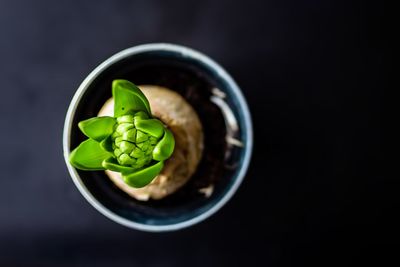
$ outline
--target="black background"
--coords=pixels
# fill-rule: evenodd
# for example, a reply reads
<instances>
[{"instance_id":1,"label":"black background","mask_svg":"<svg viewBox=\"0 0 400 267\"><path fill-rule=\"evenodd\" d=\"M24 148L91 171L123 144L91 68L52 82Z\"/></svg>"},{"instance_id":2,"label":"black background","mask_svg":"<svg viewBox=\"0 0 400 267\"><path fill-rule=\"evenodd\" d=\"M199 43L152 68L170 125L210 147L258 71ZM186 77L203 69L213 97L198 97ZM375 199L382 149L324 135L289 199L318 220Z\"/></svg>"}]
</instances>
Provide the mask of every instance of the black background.
<instances>
[{"instance_id":1,"label":"black background","mask_svg":"<svg viewBox=\"0 0 400 267\"><path fill-rule=\"evenodd\" d=\"M362 1L118 1L0 1L0 86L2 94L0 108L1 127L0 196L0 266L60 265L83 266L308 266L313 262L321 266L355 266L362 261L383 261L395 250L399 241L393 237L394 218L399 202L393 186L384 180L381 117L386 79L387 49L382 31L384 7L376 3L370 5ZM127 47L150 42L170 42L189 46L204 52L222 64L238 82L247 98L254 119L255 147L252 162L246 179L233 199L217 214L200 225L177 232L158 234L145 233L125 228L105 218L87 203L74 186L67 172L62 155L62 128L67 107L77 87L90 71L109 56Z\"/></svg>"}]
</instances>

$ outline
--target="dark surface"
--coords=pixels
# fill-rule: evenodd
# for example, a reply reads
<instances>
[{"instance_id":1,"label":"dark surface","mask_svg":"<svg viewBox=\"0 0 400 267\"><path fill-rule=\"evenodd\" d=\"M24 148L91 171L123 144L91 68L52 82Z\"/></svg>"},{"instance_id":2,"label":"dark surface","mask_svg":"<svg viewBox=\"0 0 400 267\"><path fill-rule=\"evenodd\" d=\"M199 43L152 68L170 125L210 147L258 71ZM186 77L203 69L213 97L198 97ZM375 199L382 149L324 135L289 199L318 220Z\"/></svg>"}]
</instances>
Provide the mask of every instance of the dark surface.
<instances>
[{"instance_id":1,"label":"dark surface","mask_svg":"<svg viewBox=\"0 0 400 267\"><path fill-rule=\"evenodd\" d=\"M0 266L59 266L233 266L309 266L311 262L323 266L355 266L361 261L382 261L396 251L399 242L394 233L399 201L394 181L385 180L381 111L383 107L383 91L386 86L387 48L382 33L383 7L362 2L338 1L133 1L3 1L0 6L0 83L3 96L0 108L1 119L0 242ZM243 89L253 115L255 131L255 150L249 172L242 186L231 202L217 214L202 224L182 231L162 234L150 234L127 229L106 219L87 203L72 183L62 157L62 128L67 107L78 85L95 66L115 52L138 44L159 41L178 43L200 50L218 61L232 74ZM380 262L377 266L388 266Z\"/></svg>"}]
</instances>

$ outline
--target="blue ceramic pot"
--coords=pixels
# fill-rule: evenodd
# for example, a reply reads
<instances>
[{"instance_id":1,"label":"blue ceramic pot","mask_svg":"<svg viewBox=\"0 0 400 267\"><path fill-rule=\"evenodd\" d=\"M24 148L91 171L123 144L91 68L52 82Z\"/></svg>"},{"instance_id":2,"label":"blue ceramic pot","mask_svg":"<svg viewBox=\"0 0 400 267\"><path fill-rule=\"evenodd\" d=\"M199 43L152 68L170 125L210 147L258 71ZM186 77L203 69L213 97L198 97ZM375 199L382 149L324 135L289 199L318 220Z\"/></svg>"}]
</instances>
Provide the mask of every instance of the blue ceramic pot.
<instances>
[{"instance_id":1,"label":"blue ceramic pot","mask_svg":"<svg viewBox=\"0 0 400 267\"><path fill-rule=\"evenodd\" d=\"M226 71L212 59L194 50L182 46L158 43L137 46L121 51L108 59L91 72L79 87L70 104L65 121L63 141L64 155L69 172L75 184L83 196L100 212L112 220L125 226L140 230L157 232L176 230L191 226L209 217L221 208L234 194L243 180L251 158L253 141L251 117L245 100L238 86ZM185 186L165 199L143 202L133 199L117 188L102 171L94 171L90 172L77 170L69 164L68 159L71 150L85 138L76 126L79 121L96 116L100 108L111 95L111 82L115 79L127 79L137 84L152 84L164 86L177 91L194 107L203 125L205 147L203 157L196 172ZM212 184L213 192L209 198L200 193L198 189Z\"/></svg>"}]
</instances>

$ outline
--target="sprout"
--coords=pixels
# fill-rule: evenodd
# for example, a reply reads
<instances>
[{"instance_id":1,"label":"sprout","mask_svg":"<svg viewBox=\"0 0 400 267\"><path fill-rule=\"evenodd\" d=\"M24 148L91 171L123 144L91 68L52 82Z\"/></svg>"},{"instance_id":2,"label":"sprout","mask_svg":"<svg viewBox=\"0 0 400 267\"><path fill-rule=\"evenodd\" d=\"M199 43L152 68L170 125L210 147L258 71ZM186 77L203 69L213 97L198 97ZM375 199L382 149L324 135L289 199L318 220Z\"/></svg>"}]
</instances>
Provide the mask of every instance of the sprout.
<instances>
[{"instance_id":1,"label":"sprout","mask_svg":"<svg viewBox=\"0 0 400 267\"><path fill-rule=\"evenodd\" d=\"M114 99L114 117L98 117L92 118L79 122L78 126L83 133L89 138L83 142L71 152L69 161L75 168L83 170L108 170L120 172L126 184L137 188L145 186L151 182L160 172L164 165L164 161L172 155L175 145L175 141L172 133L164 125L161 121L152 117L149 103L147 99L137 86L126 80L114 80L112 84L112 92Z\"/></svg>"}]
</instances>

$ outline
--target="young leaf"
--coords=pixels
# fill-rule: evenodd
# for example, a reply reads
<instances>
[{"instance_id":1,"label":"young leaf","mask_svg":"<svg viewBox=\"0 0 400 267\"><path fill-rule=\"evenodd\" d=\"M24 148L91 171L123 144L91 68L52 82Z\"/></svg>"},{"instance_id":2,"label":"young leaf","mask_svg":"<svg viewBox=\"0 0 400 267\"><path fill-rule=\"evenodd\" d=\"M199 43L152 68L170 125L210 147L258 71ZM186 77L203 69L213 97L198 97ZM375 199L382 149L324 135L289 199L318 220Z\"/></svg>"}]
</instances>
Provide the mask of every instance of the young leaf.
<instances>
[{"instance_id":1,"label":"young leaf","mask_svg":"<svg viewBox=\"0 0 400 267\"><path fill-rule=\"evenodd\" d=\"M111 156L112 154L106 151L101 147L99 143L92 139L88 139L83 142L76 148L71 152L69 159L70 163L75 167L82 170L104 170L104 167L102 165L103 160Z\"/></svg>"},{"instance_id":2,"label":"young leaf","mask_svg":"<svg viewBox=\"0 0 400 267\"><path fill-rule=\"evenodd\" d=\"M130 173L134 171L135 171L135 169L130 167L119 165L116 159L112 157L109 157L102 162L102 166L106 169L113 171L126 173Z\"/></svg>"},{"instance_id":3,"label":"young leaf","mask_svg":"<svg viewBox=\"0 0 400 267\"><path fill-rule=\"evenodd\" d=\"M122 173L122 176L125 182L126 183L131 186L137 188L143 187L147 185L159 174L165 164L161 160L160 162L139 171L128 174L126 173Z\"/></svg>"},{"instance_id":4,"label":"young leaf","mask_svg":"<svg viewBox=\"0 0 400 267\"><path fill-rule=\"evenodd\" d=\"M79 122L78 126L85 135L99 142L103 140L105 138L113 133L113 128L116 123L116 122L115 118L111 117L95 117Z\"/></svg>"},{"instance_id":5,"label":"young leaf","mask_svg":"<svg viewBox=\"0 0 400 267\"><path fill-rule=\"evenodd\" d=\"M113 153L113 146L112 148L113 142L111 136L109 136L107 137L100 142L100 146L106 151L111 152L109 153Z\"/></svg>"},{"instance_id":6,"label":"young leaf","mask_svg":"<svg viewBox=\"0 0 400 267\"><path fill-rule=\"evenodd\" d=\"M151 113L149 102L145 96L136 85L126 80L114 80L112 84L112 92L114 99L114 116L117 117L132 113L133 112L142 111L150 115Z\"/></svg>"},{"instance_id":7,"label":"young leaf","mask_svg":"<svg viewBox=\"0 0 400 267\"><path fill-rule=\"evenodd\" d=\"M175 144L175 142L173 134L167 129L165 129L164 135L162 139L158 142L154 149L152 154L153 158L154 159L158 161L163 161L169 158L172 154L174 150Z\"/></svg>"},{"instance_id":8,"label":"young leaf","mask_svg":"<svg viewBox=\"0 0 400 267\"><path fill-rule=\"evenodd\" d=\"M156 119L149 119L147 120L139 120L135 121L135 125L137 129L142 131L157 138L157 139L161 138L164 132L164 128L163 123Z\"/></svg>"}]
</instances>

